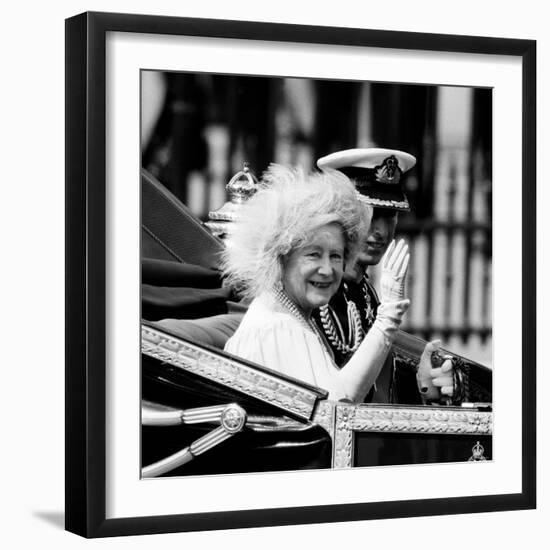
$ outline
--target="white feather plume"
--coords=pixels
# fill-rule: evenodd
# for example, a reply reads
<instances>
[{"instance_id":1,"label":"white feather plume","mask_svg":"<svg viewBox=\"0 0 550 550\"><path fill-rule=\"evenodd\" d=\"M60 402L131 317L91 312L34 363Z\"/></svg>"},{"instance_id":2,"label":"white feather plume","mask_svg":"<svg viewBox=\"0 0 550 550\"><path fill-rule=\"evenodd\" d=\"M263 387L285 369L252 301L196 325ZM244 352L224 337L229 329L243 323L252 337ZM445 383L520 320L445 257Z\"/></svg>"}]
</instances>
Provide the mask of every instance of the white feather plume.
<instances>
[{"instance_id":1,"label":"white feather plume","mask_svg":"<svg viewBox=\"0 0 550 550\"><path fill-rule=\"evenodd\" d=\"M366 235L373 210L357 201L354 185L341 172L333 171L307 173L300 169L293 169L273 164L263 175L259 190L243 207L240 220L234 223L223 259L223 267L227 282L248 298L252 298L273 287L281 281L282 258L295 249L305 245L318 227L331 223L338 223L342 226L346 248L346 261L353 261L361 236Z\"/></svg>"}]
</instances>

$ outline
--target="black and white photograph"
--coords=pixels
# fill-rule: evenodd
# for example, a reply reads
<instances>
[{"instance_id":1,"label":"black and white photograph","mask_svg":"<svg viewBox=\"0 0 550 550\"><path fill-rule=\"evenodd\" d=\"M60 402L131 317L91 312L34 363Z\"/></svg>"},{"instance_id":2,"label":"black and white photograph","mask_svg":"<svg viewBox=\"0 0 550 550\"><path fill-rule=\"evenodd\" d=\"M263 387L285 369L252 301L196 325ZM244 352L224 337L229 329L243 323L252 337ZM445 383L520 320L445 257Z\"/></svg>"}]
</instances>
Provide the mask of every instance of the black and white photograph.
<instances>
[{"instance_id":1,"label":"black and white photograph","mask_svg":"<svg viewBox=\"0 0 550 550\"><path fill-rule=\"evenodd\" d=\"M331 2L204 0L197 2L131 0L42 2L27 0L5 4L2 34L2 196L1 201L2 323L0 546L5 549L104 550L371 550L455 550L545 548L550 522L550 415L548 349L550 294L550 190L546 160L550 146L550 35L544 2L437 1Z\"/></svg>"},{"instance_id":2,"label":"black and white photograph","mask_svg":"<svg viewBox=\"0 0 550 550\"><path fill-rule=\"evenodd\" d=\"M535 122L536 44L534 40L321 26L261 21L88 12L66 19L66 241L65 480L66 530L87 538L190 532L334 524L351 523L532 509L536 506L535 361L536 126Z\"/></svg>"},{"instance_id":3,"label":"black and white photograph","mask_svg":"<svg viewBox=\"0 0 550 550\"><path fill-rule=\"evenodd\" d=\"M493 89L486 87L410 84L387 82L146 70L140 71L142 398L141 469L143 478L488 461L492 460L493 297L492 216Z\"/></svg>"}]
</instances>

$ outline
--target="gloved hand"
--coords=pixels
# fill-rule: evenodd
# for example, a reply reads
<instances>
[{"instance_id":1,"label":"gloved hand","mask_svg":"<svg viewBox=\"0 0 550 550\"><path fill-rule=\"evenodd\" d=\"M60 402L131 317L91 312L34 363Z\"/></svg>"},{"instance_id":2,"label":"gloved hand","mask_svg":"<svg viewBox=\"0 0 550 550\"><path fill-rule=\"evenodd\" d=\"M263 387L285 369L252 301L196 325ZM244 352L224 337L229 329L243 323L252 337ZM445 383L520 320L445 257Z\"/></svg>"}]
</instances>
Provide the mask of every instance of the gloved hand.
<instances>
[{"instance_id":1,"label":"gloved hand","mask_svg":"<svg viewBox=\"0 0 550 550\"><path fill-rule=\"evenodd\" d=\"M452 396L454 391L453 368L451 357L444 357L444 360L440 367L432 368L432 354L440 348L441 343L438 339L427 343L421 356L416 376L417 380L418 388L423 399L430 401L441 399L442 396Z\"/></svg>"},{"instance_id":2,"label":"gloved hand","mask_svg":"<svg viewBox=\"0 0 550 550\"><path fill-rule=\"evenodd\" d=\"M390 344L402 321L403 316L409 308L410 302L409 298L397 301L389 302L383 302L378 306L376 319L373 326L378 328L385 334Z\"/></svg>"},{"instance_id":3,"label":"gloved hand","mask_svg":"<svg viewBox=\"0 0 550 550\"><path fill-rule=\"evenodd\" d=\"M405 297L405 281L409 263L408 245L401 239L397 245L392 240L382 260L382 268L380 282L380 295L381 303L402 301Z\"/></svg>"}]
</instances>

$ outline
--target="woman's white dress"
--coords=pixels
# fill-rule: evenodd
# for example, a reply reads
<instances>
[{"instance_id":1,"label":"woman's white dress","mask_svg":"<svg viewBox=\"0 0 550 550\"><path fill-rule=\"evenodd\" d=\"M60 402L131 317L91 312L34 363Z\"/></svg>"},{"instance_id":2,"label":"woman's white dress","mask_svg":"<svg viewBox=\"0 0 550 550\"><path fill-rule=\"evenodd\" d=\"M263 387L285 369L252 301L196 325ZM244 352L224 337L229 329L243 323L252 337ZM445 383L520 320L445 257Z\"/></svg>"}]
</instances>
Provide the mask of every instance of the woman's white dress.
<instances>
[{"instance_id":1,"label":"woman's white dress","mask_svg":"<svg viewBox=\"0 0 550 550\"><path fill-rule=\"evenodd\" d=\"M334 362L331 353L323 343L320 336L281 305L271 293L264 293L253 300L235 333L226 343L225 350L232 354L254 362L273 370L321 388L327 390L331 399L347 399L339 374L339 369Z\"/></svg>"}]
</instances>

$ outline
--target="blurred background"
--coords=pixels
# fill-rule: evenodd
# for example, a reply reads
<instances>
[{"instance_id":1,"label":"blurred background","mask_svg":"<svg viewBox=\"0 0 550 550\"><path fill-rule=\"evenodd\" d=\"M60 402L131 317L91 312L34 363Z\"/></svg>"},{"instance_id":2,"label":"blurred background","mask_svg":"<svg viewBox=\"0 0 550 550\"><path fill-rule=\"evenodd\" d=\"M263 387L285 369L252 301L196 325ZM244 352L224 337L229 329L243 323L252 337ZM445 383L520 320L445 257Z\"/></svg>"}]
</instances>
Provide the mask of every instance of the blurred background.
<instances>
[{"instance_id":1,"label":"blurred background","mask_svg":"<svg viewBox=\"0 0 550 550\"><path fill-rule=\"evenodd\" d=\"M142 165L186 205L203 221L208 221L208 213L221 207L227 199L226 183L247 162L257 177L273 162L313 169L317 158L341 149L360 147L383 147L403 150L417 157L417 165L406 174L405 185L412 211L400 214L396 235L408 240L411 250L411 265L407 291L412 303L404 323L404 329L425 339L442 338L444 347L492 367L492 158L492 93L490 89L362 82L142 71L142 98L141 129Z\"/></svg>"}]
</instances>

